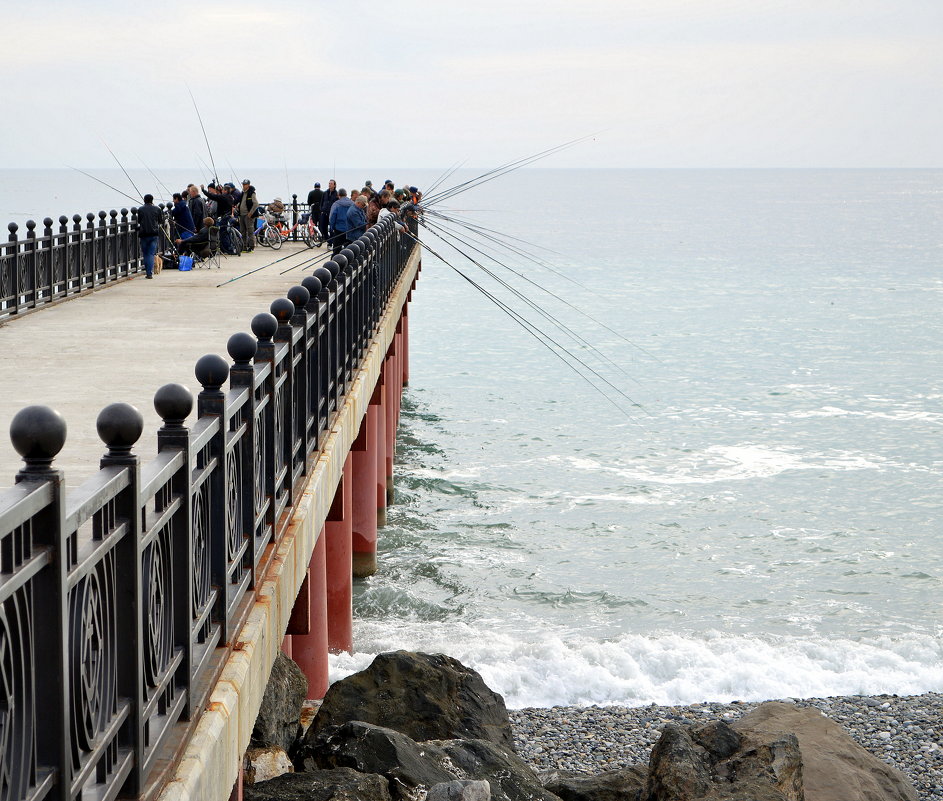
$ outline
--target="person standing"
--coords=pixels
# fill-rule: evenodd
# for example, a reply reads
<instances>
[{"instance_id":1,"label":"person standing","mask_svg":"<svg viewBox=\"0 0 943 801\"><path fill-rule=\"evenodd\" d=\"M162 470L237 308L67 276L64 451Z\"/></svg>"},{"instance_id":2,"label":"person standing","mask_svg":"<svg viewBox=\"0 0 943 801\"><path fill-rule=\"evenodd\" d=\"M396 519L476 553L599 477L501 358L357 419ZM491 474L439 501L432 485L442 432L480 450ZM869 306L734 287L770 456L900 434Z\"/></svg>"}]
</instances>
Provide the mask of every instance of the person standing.
<instances>
[{"instance_id":1,"label":"person standing","mask_svg":"<svg viewBox=\"0 0 943 801\"><path fill-rule=\"evenodd\" d=\"M192 220L195 224L199 221L203 220L207 215L207 211L199 190L194 184L189 184L187 192L188 196L187 204L190 211Z\"/></svg>"},{"instance_id":2,"label":"person standing","mask_svg":"<svg viewBox=\"0 0 943 801\"><path fill-rule=\"evenodd\" d=\"M159 234L163 220L163 211L153 204L154 197L150 194L146 194L143 199L145 204L139 208L137 213L138 223L138 235L147 279L152 279Z\"/></svg>"},{"instance_id":3,"label":"person standing","mask_svg":"<svg viewBox=\"0 0 943 801\"><path fill-rule=\"evenodd\" d=\"M238 207L240 231L242 235L245 249L250 252L254 251L255 243L255 220L258 214L259 206L255 189L250 183L248 179L242 181L242 192Z\"/></svg>"},{"instance_id":4,"label":"person standing","mask_svg":"<svg viewBox=\"0 0 943 801\"><path fill-rule=\"evenodd\" d=\"M324 193L321 188L321 184L316 182L313 189L308 193L307 202L310 212L314 219L316 225L319 220L321 203Z\"/></svg>"},{"instance_id":5,"label":"person standing","mask_svg":"<svg viewBox=\"0 0 943 801\"><path fill-rule=\"evenodd\" d=\"M347 212L347 222L346 241L349 243L354 241L365 233L367 225L366 207L368 202L366 196L361 194Z\"/></svg>"},{"instance_id":6,"label":"person standing","mask_svg":"<svg viewBox=\"0 0 943 801\"><path fill-rule=\"evenodd\" d=\"M193 219L187 203L184 201L181 193L174 193L171 214L178 237L182 239L187 239L192 236L196 231Z\"/></svg>"},{"instance_id":7,"label":"person standing","mask_svg":"<svg viewBox=\"0 0 943 801\"><path fill-rule=\"evenodd\" d=\"M347 190L342 188L337 191L338 199L331 207L328 221L329 225L330 240L333 254L336 255L346 245L346 234L348 227L347 213L354 204L347 196Z\"/></svg>"},{"instance_id":8,"label":"person standing","mask_svg":"<svg viewBox=\"0 0 943 801\"><path fill-rule=\"evenodd\" d=\"M330 179L328 190L324 192L321 200L320 213L318 224L323 240L327 241L329 232L329 216L333 205L338 199L338 194L335 179Z\"/></svg>"}]
</instances>

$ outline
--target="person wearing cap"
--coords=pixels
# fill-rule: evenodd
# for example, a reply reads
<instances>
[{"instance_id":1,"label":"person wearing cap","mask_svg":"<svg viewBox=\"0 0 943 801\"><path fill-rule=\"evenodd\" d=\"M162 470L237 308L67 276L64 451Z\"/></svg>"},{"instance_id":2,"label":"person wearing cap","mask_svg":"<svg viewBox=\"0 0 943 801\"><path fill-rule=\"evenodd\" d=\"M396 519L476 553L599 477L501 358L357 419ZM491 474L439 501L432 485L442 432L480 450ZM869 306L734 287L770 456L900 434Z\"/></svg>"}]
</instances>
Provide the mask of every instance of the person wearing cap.
<instances>
[{"instance_id":1,"label":"person wearing cap","mask_svg":"<svg viewBox=\"0 0 943 801\"><path fill-rule=\"evenodd\" d=\"M361 193L353 204L347 211L347 222L346 239L347 243L353 242L365 233L367 225L366 209L368 201L366 195Z\"/></svg>"},{"instance_id":2,"label":"person wearing cap","mask_svg":"<svg viewBox=\"0 0 943 801\"><path fill-rule=\"evenodd\" d=\"M238 206L240 232L243 238L244 248L249 252L253 252L255 245L255 239L254 234L256 225L255 220L259 213L259 205L255 189L251 184L248 179L244 179L242 183L243 188Z\"/></svg>"},{"instance_id":3,"label":"person wearing cap","mask_svg":"<svg viewBox=\"0 0 943 801\"><path fill-rule=\"evenodd\" d=\"M240 201L242 197L242 193L232 182L228 182L224 185L228 188L233 201L234 208L238 206Z\"/></svg>"},{"instance_id":4,"label":"person wearing cap","mask_svg":"<svg viewBox=\"0 0 943 801\"><path fill-rule=\"evenodd\" d=\"M315 221L319 219L321 202L324 193L319 182L314 182L314 188L308 193L307 202L310 212L314 217Z\"/></svg>"}]
</instances>

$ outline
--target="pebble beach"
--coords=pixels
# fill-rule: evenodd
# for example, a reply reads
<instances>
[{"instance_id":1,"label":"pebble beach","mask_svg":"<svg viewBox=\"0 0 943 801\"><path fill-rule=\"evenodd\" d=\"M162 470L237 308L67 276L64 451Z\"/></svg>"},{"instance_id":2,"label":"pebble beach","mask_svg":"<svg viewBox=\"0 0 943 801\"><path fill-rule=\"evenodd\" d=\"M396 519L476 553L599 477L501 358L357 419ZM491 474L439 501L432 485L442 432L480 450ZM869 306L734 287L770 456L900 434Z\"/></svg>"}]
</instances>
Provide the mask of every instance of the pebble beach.
<instances>
[{"instance_id":1,"label":"pebble beach","mask_svg":"<svg viewBox=\"0 0 943 801\"><path fill-rule=\"evenodd\" d=\"M519 754L537 771L559 770L593 774L648 762L650 752L666 723L693 724L717 718L732 721L759 706L753 702L695 704L688 706L660 706L630 707L612 706L532 708L509 710ZM921 799L943 799L943 693L927 693L913 696L881 695L799 699L778 699L805 707L813 707L843 726L858 743L884 761L900 770L913 784Z\"/></svg>"}]
</instances>

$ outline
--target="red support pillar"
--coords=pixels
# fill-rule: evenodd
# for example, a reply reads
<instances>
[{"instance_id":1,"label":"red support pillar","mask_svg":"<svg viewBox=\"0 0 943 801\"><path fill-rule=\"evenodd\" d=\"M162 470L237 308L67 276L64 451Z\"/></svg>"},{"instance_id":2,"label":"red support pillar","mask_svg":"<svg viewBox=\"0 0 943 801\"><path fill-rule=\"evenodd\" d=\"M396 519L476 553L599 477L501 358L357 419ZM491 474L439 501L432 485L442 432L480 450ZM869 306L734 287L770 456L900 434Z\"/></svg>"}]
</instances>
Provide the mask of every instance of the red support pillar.
<instances>
[{"instance_id":1,"label":"red support pillar","mask_svg":"<svg viewBox=\"0 0 943 801\"><path fill-rule=\"evenodd\" d=\"M377 409L377 438L376 457L377 461L376 482L376 496L377 524L379 528L386 525L387 491L386 486L386 464L387 442L386 432L387 424L387 398L384 386L386 381L386 367L385 362L381 370L371 403L376 401Z\"/></svg>"},{"instance_id":2,"label":"red support pillar","mask_svg":"<svg viewBox=\"0 0 943 801\"><path fill-rule=\"evenodd\" d=\"M353 518L352 511L352 484L353 464L352 455L348 454L343 471L343 477L336 490L334 499L325 526L327 554L328 647L331 652L352 651L352 574L351 527Z\"/></svg>"},{"instance_id":3,"label":"red support pillar","mask_svg":"<svg viewBox=\"0 0 943 801\"><path fill-rule=\"evenodd\" d=\"M292 656L308 679L308 699L322 699L328 687L328 645L327 622L326 571L326 537L323 528L318 537L309 565L308 574L309 633L305 634L296 634L292 636Z\"/></svg>"},{"instance_id":4,"label":"red support pillar","mask_svg":"<svg viewBox=\"0 0 943 801\"><path fill-rule=\"evenodd\" d=\"M282 653L289 658L292 658L292 635L286 635L283 639L282 643L281 648Z\"/></svg>"},{"instance_id":5,"label":"red support pillar","mask_svg":"<svg viewBox=\"0 0 943 801\"><path fill-rule=\"evenodd\" d=\"M385 379L384 384L386 423L385 437L386 441L386 450L383 476L386 493L386 507L393 504L393 465L395 450L397 405L396 390L399 383L396 379L395 338L386 357L384 368Z\"/></svg>"},{"instance_id":6,"label":"red support pillar","mask_svg":"<svg viewBox=\"0 0 943 801\"><path fill-rule=\"evenodd\" d=\"M361 424L360 432L352 447L353 465L353 480L352 484L353 506L352 544L353 553L352 568L354 577L361 578L373 575L377 569L377 512L376 508L377 464L377 421L379 405L373 401L377 395L376 390Z\"/></svg>"},{"instance_id":7,"label":"red support pillar","mask_svg":"<svg viewBox=\"0 0 943 801\"><path fill-rule=\"evenodd\" d=\"M402 362L402 386L406 388L409 384L409 303L411 292L407 296L407 301L403 306L401 322L402 326L401 346Z\"/></svg>"},{"instance_id":8,"label":"red support pillar","mask_svg":"<svg viewBox=\"0 0 943 801\"><path fill-rule=\"evenodd\" d=\"M244 797L244 763L240 760L239 772L237 778L230 795L230 801L243 801Z\"/></svg>"}]
</instances>

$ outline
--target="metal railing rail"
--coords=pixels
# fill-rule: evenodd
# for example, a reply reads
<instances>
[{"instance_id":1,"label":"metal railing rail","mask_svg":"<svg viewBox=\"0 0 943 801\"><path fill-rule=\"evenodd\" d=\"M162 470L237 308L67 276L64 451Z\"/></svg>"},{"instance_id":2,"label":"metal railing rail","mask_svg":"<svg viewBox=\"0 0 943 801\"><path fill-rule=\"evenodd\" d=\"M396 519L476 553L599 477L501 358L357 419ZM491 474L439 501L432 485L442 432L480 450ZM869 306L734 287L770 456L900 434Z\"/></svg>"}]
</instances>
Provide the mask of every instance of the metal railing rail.
<instances>
[{"instance_id":1,"label":"metal railing rail","mask_svg":"<svg viewBox=\"0 0 943 801\"><path fill-rule=\"evenodd\" d=\"M255 592L288 526L292 506L360 364L414 247L389 221L376 226L252 320L253 335L238 332L227 342L232 365L214 354L201 357L194 370L202 388L196 400L197 418L187 427L195 399L179 384L164 385L153 400L161 420L156 458L146 464L132 451L143 430L142 414L127 404L108 405L96 423L106 449L99 472L67 496L63 474L53 463L65 440L65 422L47 406L22 409L11 425L11 440L25 462L12 488L0 493L0 793L10 801L151 796L167 775L188 738L255 599ZM65 232L70 248L88 247L90 268L73 276L102 276L108 268L98 248L132 247L135 234L122 218L111 233Z\"/></svg>"}]
</instances>

